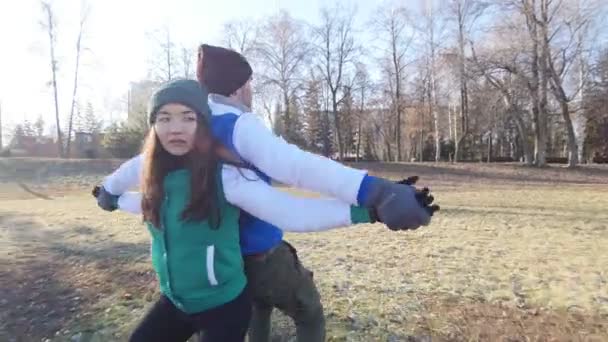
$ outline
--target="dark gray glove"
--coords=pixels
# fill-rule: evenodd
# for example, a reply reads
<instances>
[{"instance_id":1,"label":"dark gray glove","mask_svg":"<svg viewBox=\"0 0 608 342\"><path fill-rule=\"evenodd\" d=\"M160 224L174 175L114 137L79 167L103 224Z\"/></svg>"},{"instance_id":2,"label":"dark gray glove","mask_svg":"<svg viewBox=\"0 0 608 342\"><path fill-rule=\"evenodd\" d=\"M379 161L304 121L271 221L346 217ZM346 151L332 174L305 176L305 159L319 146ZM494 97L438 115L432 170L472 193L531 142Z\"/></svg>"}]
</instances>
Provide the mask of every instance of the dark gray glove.
<instances>
[{"instance_id":1,"label":"dark gray glove","mask_svg":"<svg viewBox=\"0 0 608 342\"><path fill-rule=\"evenodd\" d=\"M430 189L426 187L422 189L416 189L416 197L418 201L425 210L432 216L433 216L435 212L440 210L440 205L433 204L434 198L430 193ZM419 177L417 176L412 176L397 182L397 184L401 184L410 185L414 186L417 181L418 181Z\"/></svg>"},{"instance_id":2,"label":"dark gray glove","mask_svg":"<svg viewBox=\"0 0 608 342\"><path fill-rule=\"evenodd\" d=\"M368 184L367 195L362 205L369 208L373 209L377 220L383 223L392 230L400 230L415 229L429 224L431 217L431 213L422 205L417 196L416 190L412 185L400 184L381 178L373 177Z\"/></svg>"},{"instance_id":3,"label":"dark gray glove","mask_svg":"<svg viewBox=\"0 0 608 342\"><path fill-rule=\"evenodd\" d=\"M112 212L118 208L118 201L119 195L114 195L110 193L102 186L95 186L92 192L93 196L96 197L98 205L101 209Z\"/></svg>"}]
</instances>

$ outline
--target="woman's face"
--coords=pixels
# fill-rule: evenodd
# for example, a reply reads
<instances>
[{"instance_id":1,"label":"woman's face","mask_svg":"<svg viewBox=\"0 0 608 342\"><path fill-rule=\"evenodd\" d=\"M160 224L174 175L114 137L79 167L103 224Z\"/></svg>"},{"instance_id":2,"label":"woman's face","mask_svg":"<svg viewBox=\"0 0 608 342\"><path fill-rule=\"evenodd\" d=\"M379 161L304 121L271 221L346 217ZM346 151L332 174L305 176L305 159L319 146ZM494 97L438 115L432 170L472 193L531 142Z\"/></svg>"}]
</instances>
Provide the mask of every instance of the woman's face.
<instances>
[{"instance_id":1,"label":"woman's face","mask_svg":"<svg viewBox=\"0 0 608 342\"><path fill-rule=\"evenodd\" d=\"M171 103L163 106L158 110L154 124L154 128L161 144L166 151L173 155L178 156L184 155L190 151L194 144L197 125L197 114L190 108L181 104Z\"/></svg>"}]
</instances>

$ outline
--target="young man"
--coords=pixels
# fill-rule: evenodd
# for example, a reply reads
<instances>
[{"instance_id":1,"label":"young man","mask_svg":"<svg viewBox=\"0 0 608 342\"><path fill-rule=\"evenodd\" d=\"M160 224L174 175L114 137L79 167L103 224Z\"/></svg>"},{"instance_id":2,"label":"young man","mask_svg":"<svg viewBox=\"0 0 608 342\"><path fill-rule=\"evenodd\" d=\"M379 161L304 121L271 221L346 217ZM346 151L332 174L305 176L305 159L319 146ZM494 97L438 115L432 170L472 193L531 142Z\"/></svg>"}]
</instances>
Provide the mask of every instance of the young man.
<instances>
[{"instance_id":1,"label":"young man","mask_svg":"<svg viewBox=\"0 0 608 342\"><path fill-rule=\"evenodd\" d=\"M199 50L197 74L200 83L209 90L209 106L211 110L211 123L213 135L227 150L241 162L246 164L249 170L237 170L243 177L235 175L231 179L244 187L263 181L269 184L271 179L293 186L327 195L352 205L361 205L374 211L378 219L392 229L415 229L430 222L434 208L419 204L413 187L370 176L364 171L349 168L331 160L303 151L272 134L260 120L258 116L250 112L252 99L251 82L252 70L245 58L234 51L204 44ZM241 243L249 285L254 298L254 311L250 331L250 341L268 341L270 336L270 317L275 306L295 320L298 341L325 341L324 316L319 294L312 278L312 273L302 266L293 247L284 241L281 229L244 212L241 217ZM129 187L136 184L130 177L118 177L114 175L105 180L103 190L114 195L120 195ZM250 192L235 185L224 190L229 201L246 202L241 199ZM137 174L124 170L135 169L127 165L138 163L132 160L121 166L121 174ZM251 212L245 205L242 209Z\"/></svg>"},{"instance_id":2,"label":"young man","mask_svg":"<svg viewBox=\"0 0 608 342\"><path fill-rule=\"evenodd\" d=\"M252 99L251 79L252 69L246 59L235 51L203 44L199 49L197 77L210 93L209 100L216 137L233 153L254 168L260 179L268 182L272 179L296 187L318 192L354 205L358 204L376 209L379 217L391 228L416 228L429 223L430 215L415 203L414 189L370 176L364 171L348 168L334 161L306 152L274 135L261 121L259 116L251 113ZM269 340L271 310L276 307L295 320L298 341L323 341L325 336L323 311L318 292L312 278L312 273L302 266L293 247L283 240L279 229L263 222L257 221L258 227L242 232L246 270L254 298L254 313L249 336L252 342ZM264 242L247 246L247 241L256 241L255 236L265 236ZM407 210L396 209L407 202L412 203Z\"/></svg>"}]
</instances>

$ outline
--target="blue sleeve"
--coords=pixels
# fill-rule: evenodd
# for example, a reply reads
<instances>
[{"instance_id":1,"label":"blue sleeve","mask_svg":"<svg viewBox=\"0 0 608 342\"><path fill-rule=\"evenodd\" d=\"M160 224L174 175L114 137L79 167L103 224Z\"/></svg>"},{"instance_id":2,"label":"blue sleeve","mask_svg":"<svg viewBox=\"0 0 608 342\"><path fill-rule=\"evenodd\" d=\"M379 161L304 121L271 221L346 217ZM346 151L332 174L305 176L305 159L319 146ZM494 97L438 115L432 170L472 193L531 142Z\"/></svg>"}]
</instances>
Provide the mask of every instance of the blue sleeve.
<instances>
[{"instance_id":1,"label":"blue sleeve","mask_svg":"<svg viewBox=\"0 0 608 342\"><path fill-rule=\"evenodd\" d=\"M360 185L360 187L357 196L357 201L359 205L362 205L367 202L367 197L369 194L369 188L371 184L372 183L376 181L376 177L365 175Z\"/></svg>"}]
</instances>

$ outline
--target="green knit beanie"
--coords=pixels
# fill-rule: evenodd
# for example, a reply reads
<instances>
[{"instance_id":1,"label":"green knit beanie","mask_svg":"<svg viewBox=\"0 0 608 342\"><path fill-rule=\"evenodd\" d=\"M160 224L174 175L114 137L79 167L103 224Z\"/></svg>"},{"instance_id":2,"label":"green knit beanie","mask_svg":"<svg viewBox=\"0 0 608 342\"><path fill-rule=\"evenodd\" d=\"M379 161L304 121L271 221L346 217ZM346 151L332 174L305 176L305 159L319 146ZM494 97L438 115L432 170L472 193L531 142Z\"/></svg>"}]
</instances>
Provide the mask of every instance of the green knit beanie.
<instances>
[{"instance_id":1,"label":"green knit beanie","mask_svg":"<svg viewBox=\"0 0 608 342\"><path fill-rule=\"evenodd\" d=\"M150 124L154 124L158 110L166 104L173 103L178 103L187 106L197 113L198 119L208 123L210 119L210 110L208 106L208 94L206 89L202 88L196 80L180 79L167 82L160 86L153 94L150 99L148 114Z\"/></svg>"}]
</instances>

